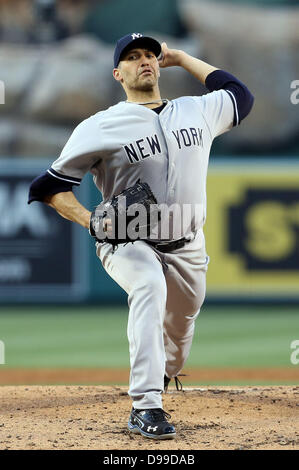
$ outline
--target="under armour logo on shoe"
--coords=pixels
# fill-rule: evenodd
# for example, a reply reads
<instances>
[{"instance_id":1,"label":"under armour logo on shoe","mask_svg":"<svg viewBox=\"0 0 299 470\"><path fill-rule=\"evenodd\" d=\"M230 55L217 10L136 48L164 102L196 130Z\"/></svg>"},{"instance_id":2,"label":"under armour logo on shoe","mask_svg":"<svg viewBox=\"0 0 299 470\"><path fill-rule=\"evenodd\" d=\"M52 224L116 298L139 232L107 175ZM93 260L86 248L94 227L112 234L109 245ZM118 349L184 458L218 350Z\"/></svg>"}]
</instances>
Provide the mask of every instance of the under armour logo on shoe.
<instances>
[{"instance_id":1,"label":"under armour logo on shoe","mask_svg":"<svg viewBox=\"0 0 299 470\"><path fill-rule=\"evenodd\" d=\"M132 36L132 40L138 39L138 38L142 37L142 34L140 33L134 33L130 36Z\"/></svg>"},{"instance_id":2,"label":"under armour logo on shoe","mask_svg":"<svg viewBox=\"0 0 299 470\"><path fill-rule=\"evenodd\" d=\"M154 432L157 430L158 426L153 427L149 426L148 425L147 432L153 431Z\"/></svg>"}]
</instances>

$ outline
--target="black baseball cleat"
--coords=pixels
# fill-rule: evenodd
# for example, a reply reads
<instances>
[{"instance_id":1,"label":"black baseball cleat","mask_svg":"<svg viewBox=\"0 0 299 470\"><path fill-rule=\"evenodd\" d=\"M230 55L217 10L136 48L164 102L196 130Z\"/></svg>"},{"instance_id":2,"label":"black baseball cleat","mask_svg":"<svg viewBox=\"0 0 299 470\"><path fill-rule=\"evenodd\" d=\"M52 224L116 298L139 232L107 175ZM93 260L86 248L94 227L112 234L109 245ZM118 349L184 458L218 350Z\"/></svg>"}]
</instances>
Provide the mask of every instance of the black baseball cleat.
<instances>
[{"instance_id":1,"label":"black baseball cleat","mask_svg":"<svg viewBox=\"0 0 299 470\"><path fill-rule=\"evenodd\" d=\"M165 375L164 376L164 393L166 393L168 389L169 384L171 380L171 378L170 378Z\"/></svg>"},{"instance_id":2,"label":"black baseball cleat","mask_svg":"<svg viewBox=\"0 0 299 470\"><path fill-rule=\"evenodd\" d=\"M151 409L139 410L133 408L128 422L128 428L131 432L142 435L149 438L156 439L172 439L176 437L176 432L174 426L169 423L166 418L170 419L170 415L163 410L159 408L155 409Z\"/></svg>"},{"instance_id":3,"label":"black baseball cleat","mask_svg":"<svg viewBox=\"0 0 299 470\"><path fill-rule=\"evenodd\" d=\"M175 377L174 378L176 389L178 391L183 391L183 386L178 377L179 376L185 376L185 374L179 374L179 375ZM170 378L165 375L164 376L164 393L167 393L169 384L171 380L171 378Z\"/></svg>"}]
</instances>

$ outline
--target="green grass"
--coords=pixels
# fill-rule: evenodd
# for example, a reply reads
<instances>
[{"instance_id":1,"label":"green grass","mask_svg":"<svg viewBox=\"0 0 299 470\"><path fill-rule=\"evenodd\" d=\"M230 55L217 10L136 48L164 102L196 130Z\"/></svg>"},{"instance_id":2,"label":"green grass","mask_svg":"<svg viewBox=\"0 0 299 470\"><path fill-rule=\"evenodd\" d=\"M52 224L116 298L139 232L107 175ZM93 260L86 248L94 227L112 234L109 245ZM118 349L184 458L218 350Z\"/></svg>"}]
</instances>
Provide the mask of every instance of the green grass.
<instances>
[{"instance_id":1,"label":"green grass","mask_svg":"<svg viewBox=\"0 0 299 470\"><path fill-rule=\"evenodd\" d=\"M202 316L198 318L192 349L188 362L189 367L201 366L222 367L280 367L291 366L290 359L291 350L290 345L294 339L299 339L299 308L289 309L274 308L270 309L253 307L249 308L230 309L224 308L220 310L207 308L202 310Z\"/></svg>"},{"instance_id":2,"label":"green grass","mask_svg":"<svg viewBox=\"0 0 299 470\"><path fill-rule=\"evenodd\" d=\"M129 367L128 343L126 334L127 322L127 308L91 307L46 307L0 307L0 338L5 344L5 363L4 368L77 367L101 367L112 368ZM299 370L299 365L293 366L290 361L291 350L290 345L292 341L299 338L299 307L247 307L217 307L205 306L197 320L193 344L186 367L295 367Z\"/></svg>"},{"instance_id":3,"label":"green grass","mask_svg":"<svg viewBox=\"0 0 299 470\"><path fill-rule=\"evenodd\" d=\"M127 341L126 334L126 315L124 309L107 309L91 308L74 309L67 307L54 308L48 307L27 309L20 310L14 309L5 312L4 308L0 310L0 338L5 344L6 365L10 367L128 367Z\"/></svg>"}]
</instances>

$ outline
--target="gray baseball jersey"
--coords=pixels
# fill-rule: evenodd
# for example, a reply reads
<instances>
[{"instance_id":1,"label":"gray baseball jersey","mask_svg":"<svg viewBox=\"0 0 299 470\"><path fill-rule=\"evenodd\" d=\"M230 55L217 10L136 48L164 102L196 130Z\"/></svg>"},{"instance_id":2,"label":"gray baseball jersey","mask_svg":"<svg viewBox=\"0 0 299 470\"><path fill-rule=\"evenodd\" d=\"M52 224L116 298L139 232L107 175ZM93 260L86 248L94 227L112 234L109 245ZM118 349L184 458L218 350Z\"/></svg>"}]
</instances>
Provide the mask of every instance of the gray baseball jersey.
<instances>
[{"instance_id":1,"label":"gray baseball jersey","mask_svg":"<svg viewBox=\"0 0 299 470\"><path fill-rule=\"evenodd\" d=\"M90 117L77 126L59 157L48 171L56 178L63 178L77 185L88 171L93 174L95 184L101 192L105 201L135 183L138 178L148 183L157 199L158 204L181 207L188 205L192 212L186 225L182 226L182 214L172 213L168 222L170 229L166 238L177 239L183 236L197 240L193 248L200 251L203 260L206 256L203 229L206 216L206 180L210 148L214 138L230 129L233 125L234 111L233 103L228 91L220 90L199 97L189 96L169 101L160 114L144 106L127 102L121 102Z\"/></svg>"},{"instance_id":2,"label":"gray baseball jersey","mask_svg":"<svg viewBox=\"0 0 299 470\"><path fill-rule=\"evenodd\" d=\"M224 89L199 97L184 97L169 101L159 114L144 106L126 102L122 102L83 121L74 131L59 157L48 171L55 177L77 184L89 170L93 175L95 184L102 193L104 202L134 184L139 178L150 186L160 205L192 208L187 224L182 223L181 215L174 211L168 218L162 217L162 225L158 229L164 231L164 221L170 230L169 238L177 239L183 236L191 240L184 246L167 254L143 241L119 245L115 252L109 243L96 243L97 254L105 270L128 294L129 315L127 332L129 341L131 368L129 394L133 400L133 407L139 409L162 408L163 376L174 377L180 372L189 354L194 331L194 325L205 296L205 282L208 259L206 254L203 230L206 214L206 179L210 149L213 139L233 126L234 108L232 99Z\"/></svg>"}]
</instances>

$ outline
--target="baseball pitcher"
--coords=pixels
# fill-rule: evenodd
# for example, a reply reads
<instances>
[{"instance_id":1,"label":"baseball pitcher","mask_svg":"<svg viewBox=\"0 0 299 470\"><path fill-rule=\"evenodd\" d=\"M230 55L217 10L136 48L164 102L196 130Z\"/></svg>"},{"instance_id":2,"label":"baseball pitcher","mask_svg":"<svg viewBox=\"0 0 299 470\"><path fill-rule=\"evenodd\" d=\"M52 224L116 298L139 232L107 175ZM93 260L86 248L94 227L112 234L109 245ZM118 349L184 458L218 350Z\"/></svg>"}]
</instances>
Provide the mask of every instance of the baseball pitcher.
<instances>
[{"instance_id":1,"label":"baseball pitcher","mask_svg":"<svg viewBox=\"0 0 299 470\"><path fill-rule=\"evenodd\" d=\"M76 127L58 158L47 171L32 182L28 202L41 201L52 207L62 216L85 227L95 239L96 252L104 268L128 295L129 316L127 329L131 367L129 389L132 405L128 426L130 431L155 439L173 439L176 434L174 426L168 422L170 416L163 410L162 395L172 378L176 379L189 355L194 331L194 324L204 300L206 276L208 261L203 230L206 217L206 181L210 149L214 138L236 126L247 116L253 106L253 97L245 85L233 76L179 50L169 49L166 44L134 32L119 39L115 47L113 77L124 89L126 100L97 113L85 120ZM202 96L185 96L172 100L160 96L159 81L161 68L181 66L207 88L209 93ZM92 212L81 205L72 192L73 186L79 185L86 172L92 172L95 184L104 197L100 205Z\"/></svg>"}]
</instances>

